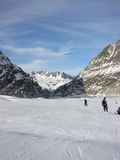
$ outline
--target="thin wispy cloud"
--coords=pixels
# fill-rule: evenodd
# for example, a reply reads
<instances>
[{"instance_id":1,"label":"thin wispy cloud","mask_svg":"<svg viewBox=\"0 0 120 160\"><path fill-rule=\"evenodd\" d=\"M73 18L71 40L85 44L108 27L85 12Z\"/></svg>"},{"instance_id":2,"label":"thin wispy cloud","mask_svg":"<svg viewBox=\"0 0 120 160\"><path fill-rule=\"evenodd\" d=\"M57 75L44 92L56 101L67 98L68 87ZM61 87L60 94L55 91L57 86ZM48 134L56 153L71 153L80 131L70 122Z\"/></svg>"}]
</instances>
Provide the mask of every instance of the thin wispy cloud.
<instances>
[{"instance_id":1,"label":"thin wispy cloud","mask_svg":"<svg viewBox=\"0 0 120 160\"><path fill-rule=\"evenodd\" d=\"M23 68L25 71L29 73L33 71L37 71L44 70L48 68L47 61L48 60L34 60L28 63L20 64L18 65Z\"/></svg>"},{"instance_id":2,"label":"thin wispy cloud","mask_svg":"<svg viewBox=\"0 0 120 160\"><path fill-rule=\"evenodd\" d=\"M55 70L61 66L63 70L70 70L67 68L72 68L73 72L77 71L79 67L81 68L89 62L91 58L101 51L104 46L109 43L116 41L120 38L120 34L119 30L120 26L120 11L119 7L120 5L120 1L116 0L107 0L101 0L103 1L95 0L55 0L19 0L21 1L13 0L0 0L0 49L4 51L10 58L14 59L14 62L26 66L25 68L31 68L32 65L38 69L40 64L40 68L45 65L41 61L47 60L47 67Z\"/></svg>"},{"instance_id":3,"label":"thin wispy cloud","mask_svg":"<svg viewBox=\"0 0 120 160\"><path fill-rule=\"evenodd\" d=\"M0 10L1 10L0 18L1 20L0 24L7 25L11 25L19 23L21 23L32 20L42 18L48 17L57 13L63 9L66 8L67 4L68 4L67 1L61 0L50 0L52 1L47 0L41 1L43 0L29 0L23 1L25 0L18 1L14 0L8 1L10 0L3 1L1 0Z\"/></svg>"},{"instance_id":4,"label":"thin wispy cloud","mask_svg":"<svg viewBox=\"0 0 120 160\"><path fill-rule=\"evenodd\" d=\"M48 59L53 58L58 58L63 57L70 54L72 49L71 47L65 47L61 48L56 51L48 48L39 47L35 47L31 48L32 47L26 48L20 48L11 46L3 45L2 49L3 47L3 49L8 51L12 54L15 54L19 56L33 56L39 58L44 58Z\"/></svg>"}]
</instances>

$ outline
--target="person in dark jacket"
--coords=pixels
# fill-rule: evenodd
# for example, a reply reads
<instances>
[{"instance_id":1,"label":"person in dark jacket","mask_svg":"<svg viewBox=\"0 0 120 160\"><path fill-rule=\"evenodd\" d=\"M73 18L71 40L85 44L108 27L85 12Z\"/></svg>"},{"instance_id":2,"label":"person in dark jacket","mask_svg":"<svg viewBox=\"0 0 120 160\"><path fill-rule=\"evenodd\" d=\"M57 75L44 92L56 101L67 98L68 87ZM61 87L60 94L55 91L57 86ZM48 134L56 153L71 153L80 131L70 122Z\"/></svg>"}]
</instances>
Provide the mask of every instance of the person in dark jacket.
<instances>
[{"instance_id":1,"label":"person in dark jacket","mask_svg":"<svg viewBox=\"0 0 120 160\"><path fill-rule=\"evenodd\" d=\"M120 116L120 106L117 111L117 115L118 113Z\"/></svg>"},{"instance_id":2,"label":"person in dark jacket","mask_svg":"<svg viewBox=\"0 0 120 160\"><path fill-rule=\"evenodd\" d=\"M104 97L102 101L102 104L104 112L108 112L108 105L106 99L106 97Z\"/></svg>"},{"instance_id":3,"label":"person in dark jacket","mask_svg":"<svg viewBox=\"0 0 120 160\"><path fill-rule=\"evenodd\" d=\"M84 105L87 106L88 104L87 99L84 99Z\"/></svg>"}]
</instances>

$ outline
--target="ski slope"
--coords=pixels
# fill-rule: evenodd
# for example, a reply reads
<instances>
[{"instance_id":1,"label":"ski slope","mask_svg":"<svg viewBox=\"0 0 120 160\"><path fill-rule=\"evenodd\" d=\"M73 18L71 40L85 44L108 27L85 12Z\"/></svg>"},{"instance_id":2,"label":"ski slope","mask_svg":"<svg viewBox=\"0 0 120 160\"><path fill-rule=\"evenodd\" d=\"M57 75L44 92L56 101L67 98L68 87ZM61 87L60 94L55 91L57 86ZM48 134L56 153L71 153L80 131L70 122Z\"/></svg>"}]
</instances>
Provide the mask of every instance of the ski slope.
<instances>
[{"instance_id":1,"label":"ski slope","mask_svg":"<svg viewBox=\"0 0 120 160\"><path fill-rule=\"evenodd\" d=\"M78 98L56 99L44 99L40 98L36 99L23 99L5 96L0 96L0 159L3 160L120 160L120 117L115 113L117 109L120 105L119 97L111 98L107 98L109 105L109 113L104 113L101 106L101 98L88 98L88 105L86 108L83 104L83 99Z\"/></svg>"}]
</instances>

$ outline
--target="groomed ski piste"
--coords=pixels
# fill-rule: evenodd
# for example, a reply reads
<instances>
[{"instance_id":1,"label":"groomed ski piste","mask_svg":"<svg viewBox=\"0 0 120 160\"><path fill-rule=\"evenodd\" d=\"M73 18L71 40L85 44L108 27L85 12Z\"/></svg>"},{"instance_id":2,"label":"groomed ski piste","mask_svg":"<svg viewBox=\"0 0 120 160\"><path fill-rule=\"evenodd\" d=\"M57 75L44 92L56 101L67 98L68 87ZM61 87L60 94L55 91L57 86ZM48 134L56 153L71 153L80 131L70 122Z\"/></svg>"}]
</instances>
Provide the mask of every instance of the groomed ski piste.
<instances>
[{"instance_id":1,"label":"groomed ski piste","mask_svg":"<svg viewBox=\"0 0 120 160\"><path fill-rule=\"evenodd\" d=\"M94 97L88 98L88 106L84 107L83 98L71 98L49 99L38 98L36 99L24 99L6 96L0 96L0 160L120 160L120 116L116 114L116 110L120 105L120 97L107 97L109 108L109 113L103 112L101 104L102 97Z\"/></svg>"}]
</instances>

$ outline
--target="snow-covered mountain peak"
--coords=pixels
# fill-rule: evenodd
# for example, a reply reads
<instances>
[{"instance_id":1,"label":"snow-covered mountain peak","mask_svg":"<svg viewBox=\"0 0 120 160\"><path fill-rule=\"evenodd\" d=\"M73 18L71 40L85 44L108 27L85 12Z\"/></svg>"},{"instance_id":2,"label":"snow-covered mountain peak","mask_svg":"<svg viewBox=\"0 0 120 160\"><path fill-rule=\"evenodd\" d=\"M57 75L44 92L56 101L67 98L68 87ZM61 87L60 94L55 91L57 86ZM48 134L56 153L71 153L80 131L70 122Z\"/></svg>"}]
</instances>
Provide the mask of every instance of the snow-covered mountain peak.
<instances>
[{"instance_id":1,"label":"snow-covered mountain peak","mask_svg":"<svg viewBox=\"0 0 120 160\"><path fill-rule=\"evenodd\" d=\"M108 65L108 67L113 66L115 67L116 65L118 69L118 65L120 65L120 41L115 42L117 43L110 44L102 50L102 51L97 57L92 60L85 70L93 70L91 71L99 69L102 70L107 68Z\"/></svg>"},{"instance_id":2,"label":"snow-covered mountain peak","mask_svg":"<svg viewBox=\"0 0 120 160\"><path fill-rule=\"evenodd\" d=\"M73 77L63 72L52 72L44 71L41 71L37 72L32 72L31 75L35 82L36 80L42 88L50 90L54 90L63 85L70 82L73 78Z\"/></svg>"},{"instance_id":3,"label":"snow-covered mountain peak","mask_svg":"<svg viewBox=\"0 0 120 160\"><path fill-rule=\"evenodd\" d=\"M102 51L97 57L93 59L87 67L82 74L86 87L87 93L92 94L100 94L105 93L109 95L119 95L120 93L120 89L119 85L120 79L120 41L116 41L118 42L109 45L102 50Z\"/></svg>"}]
</instances>

